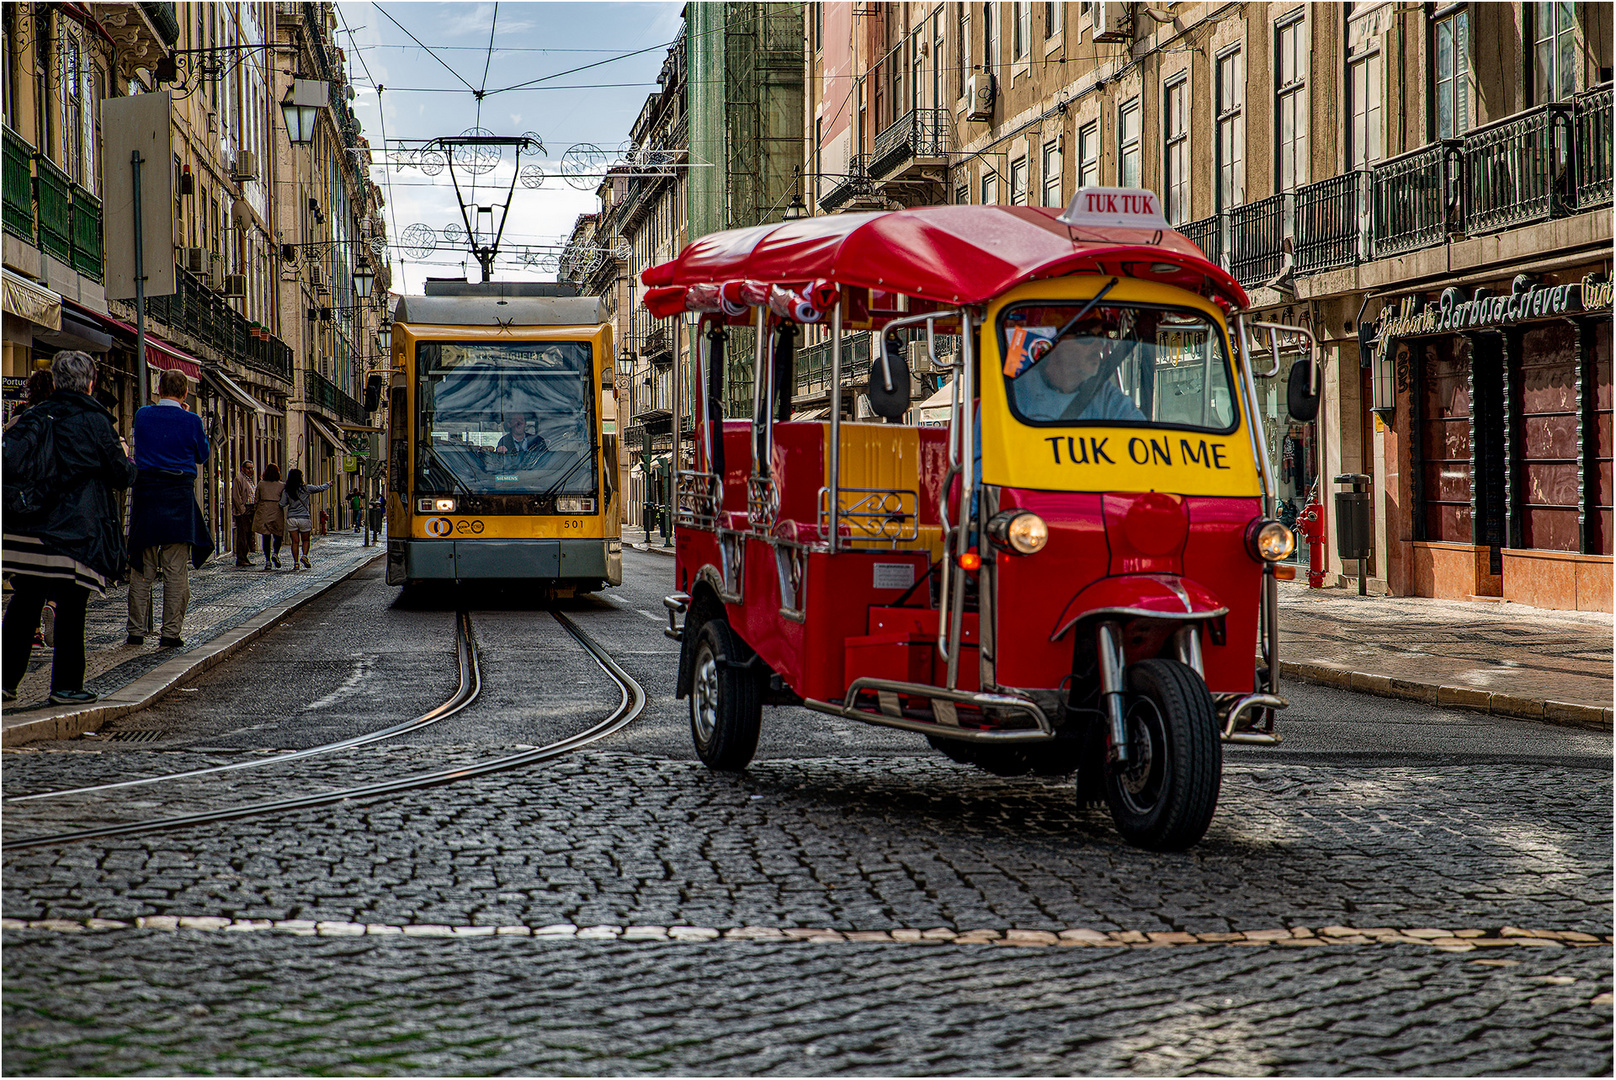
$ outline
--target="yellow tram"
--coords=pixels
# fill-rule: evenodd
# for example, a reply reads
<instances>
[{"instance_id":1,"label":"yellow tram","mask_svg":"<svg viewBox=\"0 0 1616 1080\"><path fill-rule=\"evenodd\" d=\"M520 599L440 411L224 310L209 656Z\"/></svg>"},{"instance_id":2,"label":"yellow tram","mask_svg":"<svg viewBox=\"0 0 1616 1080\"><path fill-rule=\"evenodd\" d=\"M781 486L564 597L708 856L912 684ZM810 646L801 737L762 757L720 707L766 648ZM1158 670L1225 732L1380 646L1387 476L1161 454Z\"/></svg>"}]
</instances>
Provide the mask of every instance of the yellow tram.
<instances>
[{"instance_id":1,"label":"yellow tram","mask_svg":"<svg viewBox=\"0 0 1616 1080\"><path fill-rule=\"evenodd\" d=\"M566 286L541 283L428 282L424 295L400 297L393 322L389 430L387 581L391 585L482 580L521 581L566 596L622 583L620 500L615 485L617 439L605 397L611 385L614 357L611 326L599 318L599 297L579 296Z\"/></svg>"}]
</instances>

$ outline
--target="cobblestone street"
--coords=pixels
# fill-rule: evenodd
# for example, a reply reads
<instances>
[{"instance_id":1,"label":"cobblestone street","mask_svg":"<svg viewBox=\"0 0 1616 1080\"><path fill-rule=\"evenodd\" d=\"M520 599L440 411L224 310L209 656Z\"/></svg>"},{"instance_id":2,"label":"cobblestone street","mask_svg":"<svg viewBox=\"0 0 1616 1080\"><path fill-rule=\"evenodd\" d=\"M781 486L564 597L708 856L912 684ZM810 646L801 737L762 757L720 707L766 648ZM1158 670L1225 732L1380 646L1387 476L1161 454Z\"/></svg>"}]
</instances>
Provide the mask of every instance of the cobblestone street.
<instances>
[{"instance_id":1,"label":"cobblestone street","mask_svg":"<svg viewBox=\"0 0 1616 1080\"><path fill-rule=\"evenodd\" d=\"M903 733L856 728L792 709L767 714L760 757L744 774L714 774L692 759L683 703L671 700L671 648L653 615L664 559L634 553L631 584L571 611L651 693L651 709L600 748L462 783L184 830L13 850L27 836L318 791L464 764L585 727L610 707L608 683L549 617L488 598L473 617L484 655L485 696L460 716L414 736L277 766L6 806L4 1066L11 1074L173 1072L876 1074L995 1073L1600 1073L1611 1069L1611 789L1608 736L1295 685L1284 748L1227 751L1220 808L1206 840L1183 855L1155 855L1122 844L1104 811L1078 809L1068 780L1002 779L943 760ZM30 745L4 755L6 796L255 759L369 730L431 706L452 688L448 612L400 605L370 569L340 584L234 659L91 738ZM1369 727L1382 731L1379 757L1364 745ZM313 664L336 648L352 662Z\"/></svg>"}]
</instances>

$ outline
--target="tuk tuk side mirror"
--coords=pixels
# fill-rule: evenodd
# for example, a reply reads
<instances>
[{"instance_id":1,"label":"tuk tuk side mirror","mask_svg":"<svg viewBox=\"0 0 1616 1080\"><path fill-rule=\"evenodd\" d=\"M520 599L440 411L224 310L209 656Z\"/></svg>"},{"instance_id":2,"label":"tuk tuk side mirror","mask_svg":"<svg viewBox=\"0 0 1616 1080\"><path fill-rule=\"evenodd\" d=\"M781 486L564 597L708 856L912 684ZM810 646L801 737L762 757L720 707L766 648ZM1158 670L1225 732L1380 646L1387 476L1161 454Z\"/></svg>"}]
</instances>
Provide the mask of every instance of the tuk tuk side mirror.
<instances>
[{"instance_id":1,"label":"tuk tuk side mirror","mask_svg":"<svg viewBox=\"0 0 1616 1080\"><path fill-rule=\"evenodd\" d=\"M1272 359L1272 366L1266 374L1253 371L1254 375L1271 378L1277 376L1281 367L1281 335L1292 335L1305 341L1306 356L1293 365L1287 383L1287 411L1293 420L1304 423L1313 421L1318 413L1322 389L1318 358L1319 352L1318 343L1312 332L1304 327L1270 323L1253 323L1251 329L1268 332L1268 352Z\"/></svg>"},{"instance_id":2,"label":"tuk tuk side mirror","mask_svg":"<svg viewBox=\"0 0 1616 1080\"><path fill-rule=\"evenodd\" d=\"M896 333L880 334L880 348L877 356L872 360L866 392L872 411L888 421L897 421L909 410L911 402L911 377L903 341Z\"/></svg>"}]
</instances>

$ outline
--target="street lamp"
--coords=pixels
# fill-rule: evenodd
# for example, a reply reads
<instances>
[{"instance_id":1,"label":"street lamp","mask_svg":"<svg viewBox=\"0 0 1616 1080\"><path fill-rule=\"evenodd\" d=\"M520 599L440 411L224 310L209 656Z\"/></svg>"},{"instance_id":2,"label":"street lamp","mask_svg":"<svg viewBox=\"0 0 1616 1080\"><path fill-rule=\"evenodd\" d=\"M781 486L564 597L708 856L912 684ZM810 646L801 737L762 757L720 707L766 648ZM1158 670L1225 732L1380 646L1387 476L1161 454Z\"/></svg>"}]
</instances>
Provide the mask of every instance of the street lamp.
<instances>
[{"instance_id":1,"label":"street lamp","mask_svg":"<svg viewBox=\"0 0 1616 1080\"><path fill-rule=\"evenodd\" d=\"M795 188L792 198L785 211L783 217L783 221L797 221L809 216L809 210L803 199L801 192L801 170L799 166L794 168L795 182Z\"/></svg>"},{"instance_id":2,"label":"street lamp","mask_svg":"<svg viewBox=\"0 0 1616 1080\"><path fill-rule=\"evenodd\" d=\"M291 89L281 103L284 121L291 141L295 144L307 144L313 142L319 111L329 106L329 87L323 80L294 79Z\"/></svg>"},{"instance_id":3,"label":"street lamp","mask_svg":"<svg viewBox=\"0 0 1616 1080\"><path fill-rule=\"evenodd\" d=\"M353 272L353 280L356 295L362 299L368 298L371 294L375 276L373 271L366 262L359 262Z\"/></svg>"}]
</instances>

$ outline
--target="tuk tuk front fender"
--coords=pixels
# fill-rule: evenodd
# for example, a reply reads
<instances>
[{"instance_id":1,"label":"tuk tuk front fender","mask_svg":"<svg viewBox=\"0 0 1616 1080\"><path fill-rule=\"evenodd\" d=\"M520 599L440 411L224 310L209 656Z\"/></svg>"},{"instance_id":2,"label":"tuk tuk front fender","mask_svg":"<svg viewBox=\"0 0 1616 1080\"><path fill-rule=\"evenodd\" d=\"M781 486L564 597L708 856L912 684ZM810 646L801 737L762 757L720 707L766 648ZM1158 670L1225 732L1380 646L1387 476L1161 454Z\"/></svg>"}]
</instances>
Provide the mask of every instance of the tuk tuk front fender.
<instances>
[{"instance_id":1,"label":"tuk tuk front fender","mask_svg":"<svg viewBox=\"0 0 1616 1080\"><path fill-rule=\"evenodd\" d=\"M1136 618L1188 622L1209 620L1225 616L1229 610L1212 591L1192 580L1169 574L1135 574L1103 578L1085 587L1071 599L1059 617L1050 635L1050 641L1058 641L1079 621L1089 618L1131 619Z\"/></svg>"}]
</instances>

